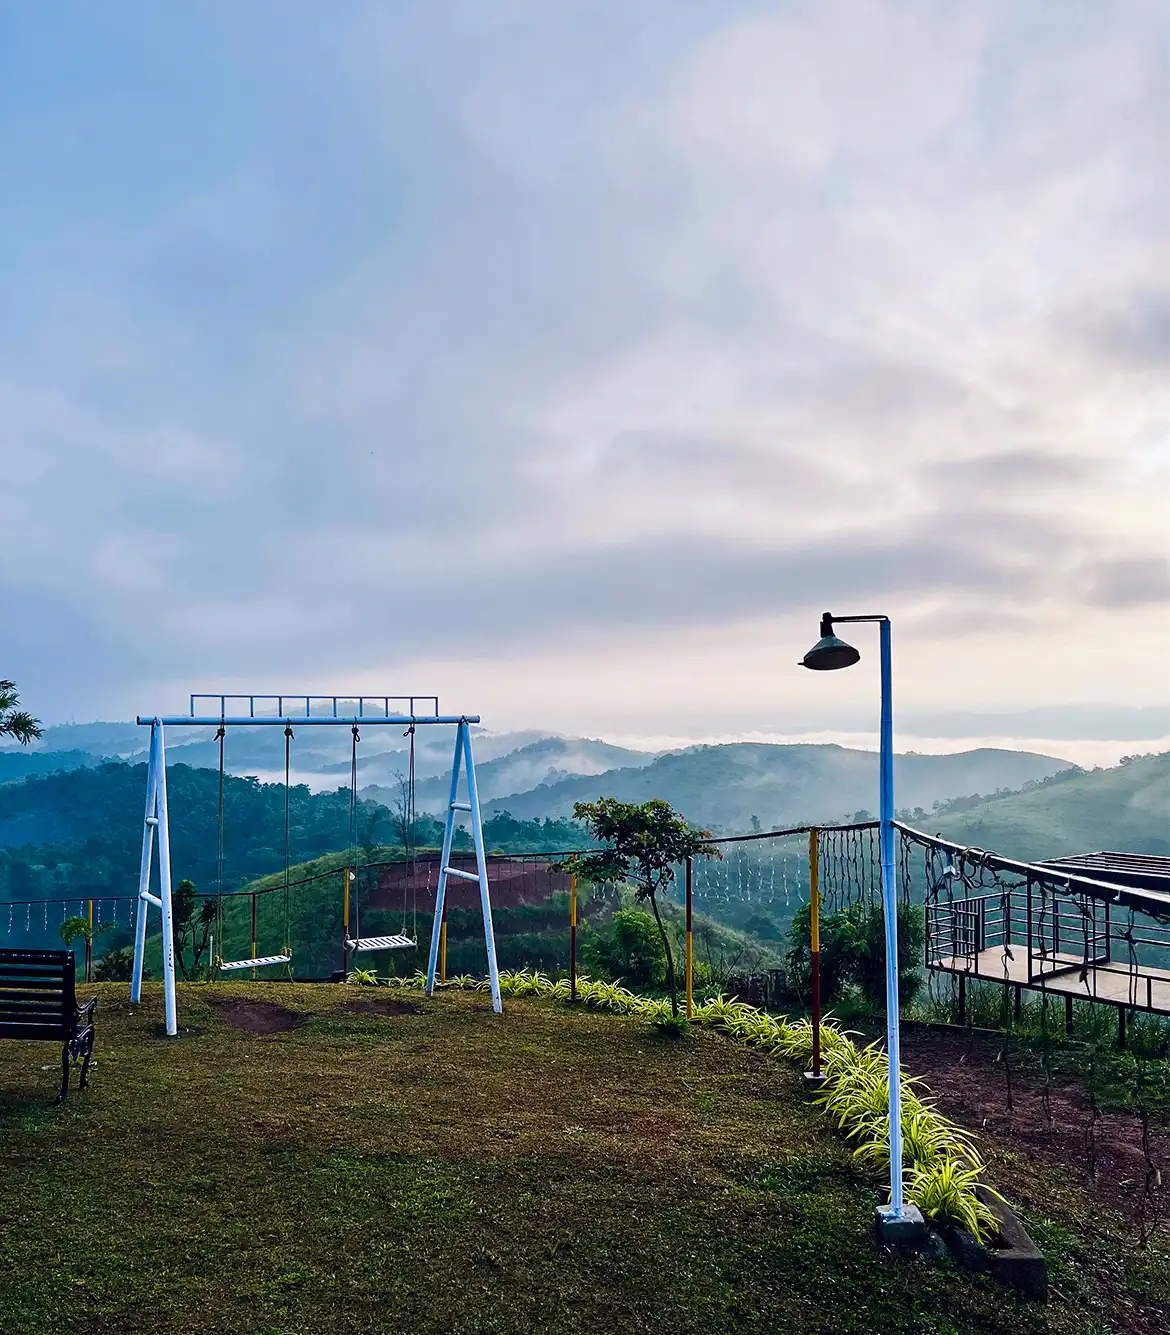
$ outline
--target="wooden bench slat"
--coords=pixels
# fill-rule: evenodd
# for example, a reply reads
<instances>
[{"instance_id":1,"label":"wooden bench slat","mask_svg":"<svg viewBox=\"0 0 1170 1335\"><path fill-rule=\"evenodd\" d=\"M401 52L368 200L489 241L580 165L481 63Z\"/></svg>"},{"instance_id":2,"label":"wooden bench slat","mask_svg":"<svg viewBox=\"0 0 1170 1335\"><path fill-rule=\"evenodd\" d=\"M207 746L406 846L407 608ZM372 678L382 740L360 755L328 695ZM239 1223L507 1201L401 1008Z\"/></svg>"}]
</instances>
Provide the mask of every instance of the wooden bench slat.
<instances>
[{"instance_id":1,"label":"wooden bench slat","mask_svg":"<svg viewBox=\"0 0 1170 1335\"><path fill-rule=\"evenodd\" d=\"M80 1087L85 1088L95 1039L94 1002L78 1007L76 995L76 963L73 951L33 951L0 949L0 1039L51 1041L62 1045L62 1081L58 1102L67 1097L71 1062L81 1060Z\"/></svg>"}]
</instances>

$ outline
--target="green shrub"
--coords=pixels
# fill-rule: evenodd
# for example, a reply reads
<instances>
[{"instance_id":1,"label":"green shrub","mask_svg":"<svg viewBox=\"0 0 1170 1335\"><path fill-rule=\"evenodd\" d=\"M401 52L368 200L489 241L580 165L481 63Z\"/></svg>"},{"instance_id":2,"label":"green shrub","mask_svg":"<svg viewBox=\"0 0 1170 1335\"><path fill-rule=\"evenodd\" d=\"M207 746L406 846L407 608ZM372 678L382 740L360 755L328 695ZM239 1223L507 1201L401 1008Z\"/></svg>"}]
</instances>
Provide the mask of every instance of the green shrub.
<instances>
[{"instance_id":1,"label":"green shrub","mask_svg":"<svg viewBox=\"0 0 1170 1335\"><path fill-rule=\"evenodd\" d=\"M827 1005L843 997L849 984L857 987L868 1005L885 1009L885 949L883 909L879 902L858 902L837 913L822 916L820 924L820 966L822 999ZM920 961L925 940L922 908L898 903L899 994L903 1005L911 1001L921 987ZM811 985L810 909L806 903L799 909L790 928L787 961L790 980L802 995L808 996Z\"/></svg>"},{"instance_id":2,"label":"green shrub","mask_svg":"<svg viewBox=\"0 0 1170 1335\"><path fill-rule=\"evenodd\" d=\"M121 982L130 981L133 969L133 952L128 946L107 953L96 961L93 970L93 980L103 982ZM149 978L149 973L143 976Z\"/></svg>"},{"instance_id":3,"label":"green shrub","mask_svg":"<svg viewBox=\"0 0 1170 1335\"><path fill-rule=\"evenodd\" d=\"M650 914L634 909L620 909L614 913L608 923L591 934L582 952L586 964L593 971L613 981L622 980L632 987L645 988L660 988L665 980L666 957L654 918Z\"/></svg>"}]
</instances>

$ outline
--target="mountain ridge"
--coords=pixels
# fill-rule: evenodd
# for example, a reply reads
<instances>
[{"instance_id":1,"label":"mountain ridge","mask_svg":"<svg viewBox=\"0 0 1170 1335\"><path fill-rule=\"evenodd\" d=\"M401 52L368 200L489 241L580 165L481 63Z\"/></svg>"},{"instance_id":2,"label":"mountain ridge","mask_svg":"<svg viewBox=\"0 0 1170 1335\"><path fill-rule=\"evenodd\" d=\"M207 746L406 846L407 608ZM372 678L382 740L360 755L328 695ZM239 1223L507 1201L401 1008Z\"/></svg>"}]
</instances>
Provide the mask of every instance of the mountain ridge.
<instances>
[{"instance_id":1,"label":"mountain ridge","mask_svg":"<svg viewBox=\"0 0 1170 1335\"><path fill-rule=\"evenodd\" d=\"M665 753L643 767L614 769L599 775L574 775L524 791L498 796L485 803L485 811L507 811L519 819L570 816L574 802L595 800L604 795L631 802L663 797L694 822L724 832L744 832L755 816L764 826L839 819L876 808L878 753L819 743L730 743L693 747ZM934 756L908 752L895 755L895 785L899 808L926 808L966 794L1018 789L1074 766L1061 758L994 748L978 749Z\"/></svg>"}]
</instances>

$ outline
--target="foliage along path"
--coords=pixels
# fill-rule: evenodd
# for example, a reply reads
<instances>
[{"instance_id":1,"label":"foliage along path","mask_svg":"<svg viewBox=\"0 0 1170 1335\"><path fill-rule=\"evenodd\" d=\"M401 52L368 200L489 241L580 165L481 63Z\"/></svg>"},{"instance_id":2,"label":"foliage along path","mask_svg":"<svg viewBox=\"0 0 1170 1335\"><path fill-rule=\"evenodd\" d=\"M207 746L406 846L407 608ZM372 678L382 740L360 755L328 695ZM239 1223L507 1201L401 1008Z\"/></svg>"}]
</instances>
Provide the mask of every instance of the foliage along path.
<instances>
[{"instance_id":1,"label":"foliage along path","mask_svg":"<svg viewBox=\"0 0 1170 1335\"><path fill-rule=\"evenodd\" d=\"M112 1335L149 1329L251 1335L285 1332L689 1332L873 1332L1086 1331L1094 1327L1075 1303L1044 1309L1018 1301L983 1278L878 1251L869 1236L874 1193L823 1117L800 1098L795 1069L704 1030L673 1040L638 1020L516 997L498 1019L477 992L445 992L429 1002L410 993L325 985L236 983L180 987L180 1016L193 1031L171 1043L157 1038L162 1000L155 986L133 1013L122 985L99 986L99 1045L89 1093L54 1109L51 1046L6 1043L0 1051L0 1126L6 1155L0 1189L0 1329L7 1335Z\"/></svg>"}]
</instances>

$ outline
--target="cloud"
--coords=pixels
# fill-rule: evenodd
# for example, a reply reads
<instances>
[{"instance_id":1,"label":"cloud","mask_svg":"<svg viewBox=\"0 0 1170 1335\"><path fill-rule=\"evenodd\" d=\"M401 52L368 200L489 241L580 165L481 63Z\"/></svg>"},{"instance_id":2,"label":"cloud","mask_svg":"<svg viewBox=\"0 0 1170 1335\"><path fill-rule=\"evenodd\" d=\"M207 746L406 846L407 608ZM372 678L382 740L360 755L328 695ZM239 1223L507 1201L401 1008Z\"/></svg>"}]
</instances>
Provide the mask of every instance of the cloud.
<instances>
[{"instance_id":1,"label":"cloud","mask_svg":"<svg viewBox=\"0 0 1170 1335\"><path fill-rule=\"evenodd\" d=\"M281 677L280 686L397 672L466 644L515 676L533 671L549 638L576 645L583 693L608 645L636 634L651 660L682 626L713 637L834 603L882 602L908 627L948 624L965 645L949 687L964 700L994 692L983 663L1017 624L1061 638L1083 617L1111 619L1115 642L1166 589L1164 514L1170 495L1170 397L1150 371L1164 353L1170 174L1158 5L1129 2L1038 11L995 1L963 7L923 0L761 4L517 4L294 8L273 51L271 10L168 14L96 47L92 85L45 81L19 93L15 314L0 322L0 444L15 493L0 539L0 588L25 621L10 674L43 681L57 712L179 683ZM120 186L87 199L70 182L102 165ZM90 126L88 165L62 145L61 123ZM1157 671L1137 660L1124 688L1163 692ZM161 51L175 93L155 97Z\"/></svg>"}]
</instances>

